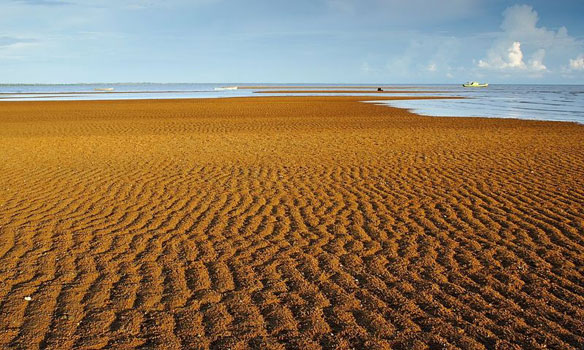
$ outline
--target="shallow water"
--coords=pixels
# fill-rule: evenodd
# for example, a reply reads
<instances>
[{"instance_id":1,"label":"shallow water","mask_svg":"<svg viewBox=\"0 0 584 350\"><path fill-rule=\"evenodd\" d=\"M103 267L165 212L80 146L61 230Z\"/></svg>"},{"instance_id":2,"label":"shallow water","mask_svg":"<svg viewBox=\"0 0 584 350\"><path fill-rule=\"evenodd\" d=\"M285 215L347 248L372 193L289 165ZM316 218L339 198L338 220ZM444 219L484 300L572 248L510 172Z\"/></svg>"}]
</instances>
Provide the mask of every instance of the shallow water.
<instances>
[{"instance_id":1,"label":"shallow water","mask_svg":"<svg viewBox=\"0 0 584 350\"><path fill-rule=\"evenodd\" d=\"M104 83L102 84L62 84L50 85L46 84L32 85L26 84L20 85L0 84L0 101L37 100L94 100L137 99L212 98L246 96L255 96L254 92L261 89L244 88L254 86L268 86L288 88L302 86L303 90L318 89L316 90L331 89L329 84L253 84L231 83L210 84L188 83L177 84L173 83L166 84L154 83L120 83L110 84ZM96 91L96 89L106 89L111 87L114 91ZM288 95L286 94L264 94L261 96L272 95ZM344 84L344 88L352 86ZM337 96L346 94L333 94ZM352 87L351 91L357 89Z\"/></svg>"},{"instance_id":2,"label":"shallow water","mask_svg":"<svg viewBox=\"0 0 584 350\"><path fill-rule=\"evenodd\" d=\"M408 90L431 90L440 92L415 94L418 96L459 96L465 99L384 101L378 102L402 108L406 108L423 115L438 116L470 116L512 118L559 121L571 121L584 124L584 85L491 85L486 88L464 88L460 85L409 85L392 85L393 88ZM328 84L248 84L234 83L212 84L159 84L149 83L127 84L118 84L13 85L0 85L0 101L53 100L152 99L177 98L206 98L254 96L255 89L241 89L246 86L302 86L302 90L335 88ZM309 92L300 94L265 94L261 96L279 95L311 95ZM113 92L95 92L101 88L114 88ZM390 96L411 96L411 93L402 94L396 93ZM389 96L373 93L359 96ZM352 95L340 93L317 94L321 95ZM357 85L350 88L355 91ZM343 84L344 88L352 85ZM235 85L240 89L232 89Z\"/></svg>"},{"instance_id":3,"label":"shallow water","mask_svg":"<svg viewBox=\"0 0 584 350\"><path fill-rule=\"evenodd\" d=\"M397 107L409 109L418 114L433 116L471 116L560 121L570 121L584 124L584 85L492 85L486 88L467 88L443 85L451 93L447 95L466 97L462 99L385 101L379 101Z\"/></svg>"}]
</instances>

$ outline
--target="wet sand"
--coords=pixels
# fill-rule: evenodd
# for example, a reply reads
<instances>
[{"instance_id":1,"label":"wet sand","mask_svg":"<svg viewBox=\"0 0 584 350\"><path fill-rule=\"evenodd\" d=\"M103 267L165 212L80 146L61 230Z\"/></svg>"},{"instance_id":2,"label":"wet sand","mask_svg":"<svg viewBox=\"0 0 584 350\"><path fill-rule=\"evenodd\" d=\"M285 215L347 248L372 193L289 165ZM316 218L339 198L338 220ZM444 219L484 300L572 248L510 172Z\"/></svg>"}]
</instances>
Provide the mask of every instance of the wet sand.
<instances>
[{"instance_id":1,"label":"wet sand","mask_svg":"<svg viewBox=\"0 0 584 350\"><path fill-rule=\"evenodd\" d=\"M438 90L400 90L378 91L375 89L351 90L336 89L332 90L306 90L308 89L301 90L297 90L293 89L291 90L267 90L255 91L255 93L276 94L274 93L299 94L322 94L341 93L354 95L355 94L370 94L374 93L377 94L422 94L441 93L445 93L449 91L445 90L442 91Z\"/></svg>"},{"instance_id":2,"label":"wet sand","mask_svg":"<svg viewBox=\"0 0 584 350\"><path fill-rule=\"evenodd\" d=\"M310 87L316 89L344 89L342 90L351 89L375 89L379 88L388 89L414 89L424 87L423 85L414 86L398 85L391 86L379 85L329 85L331 86L315 85L311 86L307 85L296 85L298 86L290 85L286 86L286 85L275 86L273 85L269 86L263 85L258 86L237 86L238 89L252 89L259 90L274 89L281 90L294 89L298 89L305 90ZM432 88L445 89L451 89L451 87L436 85L438 86L432 86Z\"/></svg>"},{"instance_id":3,"label":"wet sand","mask_svg":"<svg viewBox=\"0 0 584 350\"><path fill-rule=\"evenodd\" d=\"M492 119L422 117L400 109L358 102L371 97L316 97L262 97L221 99L42 102L0 102L0 348L97 349L101 348L228 349L583 349L584 340L584 126L570 123Z\"/></svg>"}]
</instances>

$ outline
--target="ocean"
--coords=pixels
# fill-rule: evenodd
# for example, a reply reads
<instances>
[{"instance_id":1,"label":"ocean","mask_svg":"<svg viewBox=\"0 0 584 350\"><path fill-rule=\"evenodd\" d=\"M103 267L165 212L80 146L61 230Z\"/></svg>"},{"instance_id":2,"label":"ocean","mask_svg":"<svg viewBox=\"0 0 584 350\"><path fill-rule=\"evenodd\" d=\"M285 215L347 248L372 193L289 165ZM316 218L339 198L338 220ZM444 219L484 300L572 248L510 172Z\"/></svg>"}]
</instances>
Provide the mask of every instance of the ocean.
<instances>
[{"instance_id":1,"label":"ocean","mask_svg":"<svg viewBox=\"0 0 584 350\"><path fill-rule=\"evenodd\" d=\"M374 92L358 96L371 96L370 101L408 109L418 114L432 116L466 116L527 119L576 122L584 125L584 85L512 85L495 84L485 88L464 88L460 85L406 85L366 84L370 86L407 90L436 91L431 93L379 94ZM335 89L332 84L252 84L232 83L210 84L185 83L181 84L137 83L59 84L54 85L42 84L0 84L0 101L53 100L92 100L135 99L188 98L211 98L256 96L254 86L281 86L285 88L300 87L304 90L316 89L320 90ZM404 96L457 96L465 99L382 101L375 101L376 96ZM356 85L344 84L339 86L350 87L353 91L364 84ZM262 96L276 95L281 96L290 94L262 94ZM96 89L113 89L113 91L96 91ZM349 94L331 93L325 95L351 95ZM311 95L310 93L292 95Z\"/></svg>"}]
</instances>

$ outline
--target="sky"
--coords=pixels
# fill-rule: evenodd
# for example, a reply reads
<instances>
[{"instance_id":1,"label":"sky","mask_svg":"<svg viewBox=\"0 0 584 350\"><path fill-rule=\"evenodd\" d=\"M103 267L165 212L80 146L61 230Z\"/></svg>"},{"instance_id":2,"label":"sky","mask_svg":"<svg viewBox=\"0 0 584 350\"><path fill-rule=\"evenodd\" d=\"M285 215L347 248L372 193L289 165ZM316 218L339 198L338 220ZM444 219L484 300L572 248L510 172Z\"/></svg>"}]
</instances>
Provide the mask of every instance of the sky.
<instances>
[{"instance_id":1,"label":"sky","mask_svg":"<svg viewBox=\"0 0 584 350\"><path fill-rule=\"evenodd\" d=\"M584 84L584 0L535 0L531 1L471 0L184 0L0 0L0 83L171 82L294 83L457 83L474 80L492 83Z\"/></svg>"}]
</instances>

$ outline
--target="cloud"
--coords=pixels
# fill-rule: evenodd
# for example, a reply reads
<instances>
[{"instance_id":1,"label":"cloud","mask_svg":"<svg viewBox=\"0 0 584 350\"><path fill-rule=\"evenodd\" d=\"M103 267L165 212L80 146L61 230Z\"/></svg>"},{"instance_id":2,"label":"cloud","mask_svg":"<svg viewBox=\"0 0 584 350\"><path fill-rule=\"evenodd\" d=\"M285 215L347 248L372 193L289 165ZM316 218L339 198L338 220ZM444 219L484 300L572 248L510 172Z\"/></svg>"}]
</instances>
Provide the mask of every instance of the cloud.
<instances>
[{"instance_id":1,"label":"cloud","mask_svg":"<svg viewBox=\"0 0 584 350\"><path fill-rule=\"evenodd\" d=\"M538 25L539 19L538 13L529 5L516 5L508 8L503 12L503 19L500 27L502 31L496 34L495 40L487 51L486 57L477 61L478 68L483 69L504 71L509 73L538 74L551 71L544 62L547 53L552 53L551 62L558 62L565 59L572 52L582 46L581 42L568 35L567 29L563 26L554 31ZM561 65L556 64L556 68Z\"/></svg>"},{"instance_id":2,"label":"cloud","mask_svg":"<svg viewBox=\"0 0 584 350\"><path fill-rule=\"evenodd\" d=\"M506 9L503 13L503 20L500 26L506 36L515 40L546 48L554 46L570 45L574 43L574 39L569 36L566 27L562 26L555 30L551 30L544 27L538 27L539 16L532 6L524 5L515 5Z\"/></svg>"},{"instance_id":3,"label":"cloud","mask_svg":"<svg viewBox=\"0 0 584 350\"><path fill-rule=\"evenodd\" d=\"M546 71L547 67L543 64L543 60L545 56L545 49L539 49L533 54L531 58L528 62L528 67L535 71Z\"/></svg>"},{"instance_id":4,"label":"cloud","mask_svg":"<svg viewBox=\"0 0 584 350\"><path fill-rule=\"evenodd\" d=\"M523 54L521 50L520 43L521 42L513 42L511 46L507 51L507 54L508 62L506 66L510 68L525 68L525 65L523 61ZM505 68L505 65L502 67Z\"/></svg>"},{"instance_id":5,"label":"cloud","mask_svg":"<svg viewBox=\"0 0 584 350\"><path fill-rule=\"evenodd\" d=\"M435 82L438 78L451 80L459 74L461 69L460 62L460 54L465 52L465 42L457 37L448 36L437 33L425 34L404 31L391 33L396 37L400 37L400 41L395 41L391 44L397 49L389 55L379 55L367 61L378 78L388 81L407 83L414 80L427 83Z\"/></svg>"},{"instance_id":6,"label":"cloud","mask_svg":"<svg viewBox=\"0 0 584 350\"><path fill-rule=\"evenodd\" d=\"M218 0L169 0L165 1L147 0L12 0L13 3L17 3L34 6L49 6L72 5L83 7L113 8L126 9L143 9L161 7L167 7L187 5L198 5L216 2Z\"/></svg>"},{"instance_id":7,"label":"cloud","mask_svg":"<svg viewBox=\"0 0 584 350\"><path fill-rule=\"evenodd\" d=\"M570 69L575 70L579 70L584 71L584 55L580 55L580 56L574 59L570 59L569 61L569 65Z\"/></svg>"},{"instance_id":8,"label":"cloud","mask_svg":"<svg viewBox=\"0 0 584 350\"><path fill-rule=\"evenodd\" d=\"M136 10L156 8L173 8L185 6L195 6L211 4L219 1L217 0L169 0L165 1L151 0L74 0L80 5L85 5L106 8L112 8Z\"/></svg>"},{"instance_id":9,"label":"cloud","mask_svg":"<svg viewBox=\"0 0 584 350\"><path fill-rule=\"evenodd\" d=\"M72 4L71 2L62 0L12 0L15 2L30 5L52 6L68 5Z\"/></svg>"},{"instance_id":10,"label":"cloud","mask_svg":"<svg viewBox=\"0 0 584 350\"><path fill-rule=\"evenodd\" d=\"M521 43L515 40L506 50L502 50L500 46L498 46L489 50L487 59L478 61L478 67L480 68L502 70L518 70L540 72L546 71L547 68L543 62L545 55L545 49L539 49L533 53L527 64L523 61L524 55L521 49Z\"/></svg>"},{"instance_id":11,"label":"cloud","mask_svg":"<svg viewBox=\"0 0 584 350\"><path fill-rule=\"evenodd\" d=\"M23 62L22 61L32 49L33 50L40 45L39 41L34 39L21 38L8 36L0 36L0 62L9 61L7 60Z\"/></svg>"},{"instance_id":12,"label":"cloud","mask_svg":"<svg viewBox=\"0 0 584 350\"><path fill-rule=\"evenodd\" d=\"M16 38L17 37L0 36L0 48L3 48L15 46L22 44L26 44L35 42L36 41L32 39Z\"/></svg>"},{"instance_id":13,"label":"cloud","mask_svg":"<svg viewBox=\"0 0 584 350\"><path fill-rule=\"evenodd\" d=\"M516 41L515 41L507 48L502 47L502 45L498 45L498 46L490 49L488 53L488 58L483 60L482 59L478 61L478 67L489 69L498 69L502 70L509 69L525 69L526 65L523 61L523 53L521 49L521 43Z\"/></svg>"},{"instance_id":14,"label":"cloud","mask_svg":"<svg viewBox=\"0 0 584 350\"><path fill-rule=\"evenodd\" d=\"M398 22L421 21L436 22L456 19L465 18L476 13L483 3L481 0L444 0L438 1L416 0L410 0L406 1L400 0L323 0L330 10L335 12L353 15L363 15L367 14L369 20L374 17L388 18Z\"/></svg>"},{"instance_id":15,"label":"cloud","mask_svg":"<svg viewBox=\"0 0 584 350\"><path fill-rule=\"evenodd\" d=\"M513 33L517 33L537 31L545 31L545 28L537 28L537 22L539 21L539 17L536 11L531 6L525 5L514 5L504 10L503 15L503 20L500 27L506 32Z\"/></svg>"}]
</instances>

